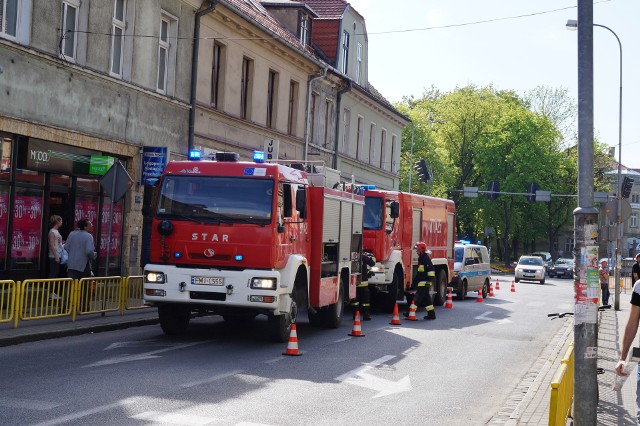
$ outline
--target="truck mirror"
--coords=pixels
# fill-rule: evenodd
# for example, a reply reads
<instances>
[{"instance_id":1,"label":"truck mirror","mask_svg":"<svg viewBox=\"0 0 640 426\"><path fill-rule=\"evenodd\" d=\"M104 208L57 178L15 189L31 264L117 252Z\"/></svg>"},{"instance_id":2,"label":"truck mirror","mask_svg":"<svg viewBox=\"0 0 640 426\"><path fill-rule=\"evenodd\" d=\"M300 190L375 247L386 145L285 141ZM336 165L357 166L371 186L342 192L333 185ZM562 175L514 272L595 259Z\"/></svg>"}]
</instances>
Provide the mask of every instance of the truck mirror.
<instances>
[{"instance_id":1,"label":"truck mirror","mask_svg":"<svg viewBox=\"0 0 640 426\"><path fill-rule=\"evenodd\" d=\"M306 217L306 189L304 188L299 188L296 192L296 209L299 213L300 214L300 218L305 219Z\"/></svg>"},{"instance_id":2,"label":"truck mirror","mask_svg":"<svg viewBox=\"0 0 640 426\"><path fill-rule=\"evenodd\" d=\"M395 218L394 219L399 217L399 204L397 201L393 201L390 206L390 214L391 218Z\"/></svg>"}]
</instances>

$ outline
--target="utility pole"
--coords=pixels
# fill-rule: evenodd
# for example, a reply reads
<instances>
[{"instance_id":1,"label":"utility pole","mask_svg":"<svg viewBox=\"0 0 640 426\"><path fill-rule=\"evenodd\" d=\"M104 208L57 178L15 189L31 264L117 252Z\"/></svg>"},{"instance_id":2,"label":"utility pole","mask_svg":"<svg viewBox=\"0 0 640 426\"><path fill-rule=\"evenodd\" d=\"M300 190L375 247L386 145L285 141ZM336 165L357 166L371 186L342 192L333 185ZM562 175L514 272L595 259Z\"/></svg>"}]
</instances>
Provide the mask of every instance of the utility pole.
<instances>
[{"instance_id":1,"label":"utility pole","mask_svg":"<svg viewBox=\"0 0 640 426\"><path fill-rule=\"evenodd\" d=\"M597 362L597 311L599 292L599 283L597 267L598 247L598 211L593 206L594 173L593 168L594 145L593 134L593 0L578 0L578 206L574 212L574 255L577 273L574 279L576 301L575 308L574 341L574 421L577 426L588 425L595 425L597 421L597 390L598 386L596 374Z\"/></svg>"}]
</instances>

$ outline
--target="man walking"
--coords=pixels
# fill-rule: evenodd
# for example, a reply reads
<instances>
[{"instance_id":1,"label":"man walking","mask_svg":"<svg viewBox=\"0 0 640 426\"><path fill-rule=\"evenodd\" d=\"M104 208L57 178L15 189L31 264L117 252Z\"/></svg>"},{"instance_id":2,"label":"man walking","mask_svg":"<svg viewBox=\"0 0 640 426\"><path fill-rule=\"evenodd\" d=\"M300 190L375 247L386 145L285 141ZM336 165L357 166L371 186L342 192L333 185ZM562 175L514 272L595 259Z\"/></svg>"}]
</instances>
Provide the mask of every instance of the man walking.
<instances>
[{"instance_id":1,"label":"man walking","mask_svg":"<svg viewBox=\"0 0 640 426\"><path fill-rule=\"evenodd\" d=\"M84 218L78 221L78 229L71 232L68 237L64 246L69 253L69 257L67 263L68 276L73 279L78 279L90 277L92 272L91 268L90 261L97 258L93 237L91 233L93 229L92 223L88 219Z\"/></svg>"},{"instance_id":2,"label":"man walking","mask_svg":"<svg viewBox=\"0 0 640 426\"><path fill-rule=\"evenodd\" d=\"M435 269L429 255L431 253L424 242L421 241L416 243L415 248L418 255L418 268L417 273L413 280L413 285L416 285L416 292L414 296L412 304L416 310L420 307L426 307L427 315L423 318L426 320L436 320L435 310L431 300L430 290L435 280ZM404 316L408 316L408 313L404 313Z\"/></svg>"},{"instance_id":3,"label":"man walking","mask_svg":"<svg viewBox=\"0 0 640 426\"><path fill-rule=\"evenodd\" d=\"M609 305L609 299L610 295L609 286L609 280L608 263L606 259L601 260L601 265L599 269L599 279L601 287L602 305Z\"/></svg>"}]
</instances>

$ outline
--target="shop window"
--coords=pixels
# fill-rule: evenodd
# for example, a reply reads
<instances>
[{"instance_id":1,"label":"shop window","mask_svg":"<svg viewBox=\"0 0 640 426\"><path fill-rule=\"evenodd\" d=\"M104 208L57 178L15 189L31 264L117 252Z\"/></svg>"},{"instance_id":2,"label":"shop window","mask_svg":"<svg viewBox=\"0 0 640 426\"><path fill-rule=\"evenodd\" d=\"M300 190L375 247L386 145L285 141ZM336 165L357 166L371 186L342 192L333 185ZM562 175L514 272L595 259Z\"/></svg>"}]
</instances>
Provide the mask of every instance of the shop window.
<instances>
[{"instance_id":1,"label":"shop window","mask_svg":"<svg viewBox=\"0 0 640 426\"><path fill-rule=\"evenodd\" d=\"M77 191L93 192L95 193L100 192L100 188L99 181L95 179L90 179L78 178L77 181Z\"/></svg>"},{"instance_id":2,"label":"shop window","mask_svg":"<svg viewBox=\"0 0 640 426\"><path fill-rule=\"evenodd\" d=\"M44 186L44 174L35 171L23 169L16 170L15 180L20 183L31 184L36 185L41 187Z\"/></svg>"},{"instance_id":3,"label":"shop window","mask_svg":"<svg viewBox=\"0 0 640 426\"><path fill-rule=\"evenodd\" d=\"M9 191L9 187L6 185L0 185L0 270L5 269L5 262L7 247L7 237L8 213Z\"/></svg>"},{"instance_id":4,"label":"shop window","mask_svg":"<svg viewBox=\"0 0 640 426\"><path fill-rule=\"evenodd\" d=\"M29 188L17 187L13 211L13 225L11 241L11 269L23 270L28 269L40 269L40 249L42 230L42 221L43 191Z\"/></svg>"},{"instance_id":5,"label":"shop window","mask_svg":"<svg viewBox=\"0 0 640 426\"><path fill-rule=\"evenodd\" d=\"M101 213L100 226L99 263L98 267L102 271L106 271L107 253L109 258L109 275L116 275L120 273L123 232L123 201L113 204L113 213L111 210L111 202L109 198L105 198ZM111 232L109 235L109 225L111 222ZM107 245L109 249L107 252Z\"/></svg>"}]
</instances>

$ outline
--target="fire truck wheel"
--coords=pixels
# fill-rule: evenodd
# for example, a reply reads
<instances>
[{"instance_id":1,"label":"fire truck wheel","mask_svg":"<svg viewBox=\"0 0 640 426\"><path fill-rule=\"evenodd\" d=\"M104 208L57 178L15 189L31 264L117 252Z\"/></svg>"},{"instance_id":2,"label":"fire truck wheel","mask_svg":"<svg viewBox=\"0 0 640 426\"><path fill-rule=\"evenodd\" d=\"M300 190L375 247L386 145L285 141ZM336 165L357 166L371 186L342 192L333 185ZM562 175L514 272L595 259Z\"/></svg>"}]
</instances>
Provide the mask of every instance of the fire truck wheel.
<instances>
[{"instance_id":1,"label":"fire truck wheel","mask_svg":"<svg viewBox=\"0 0 640 426\"><path fill-rule=\"evenodd\" d=\"M324 325L328 328L337 328L340 326L344 310L344 298L343 287L342 282L339 288L337 300L335 304L333 304L322 310L323 320Z\"/></svg>"},{"instance_id":2,"label":"fire truck wheel","mask_svg":"<svg viewBox=\"0 0 640 426\"><path fill-rule=\"evenodd\" d=\"M446 298L447 276L444 270L440 270L437 276L433 305L437 306L441 306L445 304Z\"/></svg>"},{"instance_id":3,"label":"fire truck wheel","mask_svg":"<svg viewBox=\"0 0 640 426\"><path fill-rule=\"evenodd\" d=\"M466 280L461 280L460 283L456 292L456 300L464 300L468 291L468 285Z\"/></svg>"},{"instance_id":4,"label":"fire truck wheel","mask_svg":"<svg viewBox=\"0 0 640 426\"><path fill-rule=\"evenodd\" d=\"M269 334L272 340L276 342L284 342L288 341L289 336L293 323L295 323L297 318L297 306L296 291L294 286L291 295L291 302L290 311L287 313L279 315L270 315L268 319Z\"/></svg>"},{"instance_id":5,"label":"fire truck wheel","mask_svg":"<svg viewBox=\"0 0 640 426\"><path fill-rule=\"evenodd\" d=\"M189 324L191 313L189 306L185 306L173 304L163 304L158 306L159 321L161 328L166 335L180 335L184 334Z\"/></svg>"}]
</instances>

